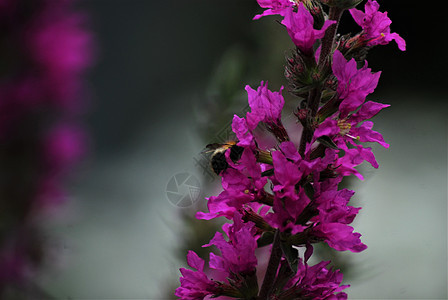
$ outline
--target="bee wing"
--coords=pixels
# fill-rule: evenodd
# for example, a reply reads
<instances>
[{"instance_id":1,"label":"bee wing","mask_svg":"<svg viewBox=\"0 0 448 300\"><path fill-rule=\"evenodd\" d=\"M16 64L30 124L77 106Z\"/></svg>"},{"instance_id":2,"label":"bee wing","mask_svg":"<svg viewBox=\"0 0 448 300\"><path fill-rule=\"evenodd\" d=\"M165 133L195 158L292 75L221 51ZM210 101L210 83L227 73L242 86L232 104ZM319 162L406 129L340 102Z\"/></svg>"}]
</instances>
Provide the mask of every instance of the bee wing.
<instances>
[{"instance_id":1,"label":"bee wing","mask_svg":"<svg viewBox=\"0 0 448 300\"><path fill-rule=\"evenodd\" d=\"M201 154L208 154L215 151L223 146L222 145L222 144L217 143L214 143L206 145L205 149L201 151Z\"/></svg>"}]
</instances>

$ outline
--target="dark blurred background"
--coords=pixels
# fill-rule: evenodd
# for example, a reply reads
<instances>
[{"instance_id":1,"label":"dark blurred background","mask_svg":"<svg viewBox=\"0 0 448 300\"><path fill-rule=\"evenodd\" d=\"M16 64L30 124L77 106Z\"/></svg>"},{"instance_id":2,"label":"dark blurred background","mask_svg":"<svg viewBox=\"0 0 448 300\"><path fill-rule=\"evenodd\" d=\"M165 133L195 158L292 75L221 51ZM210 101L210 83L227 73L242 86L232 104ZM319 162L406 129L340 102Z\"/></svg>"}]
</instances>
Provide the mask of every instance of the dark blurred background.
<instances>
[{"instance_id":1,"label":"dark blurred background","mask_svg":"<svg viewBox=\"0 0 448 300\"><path fill-rule=\"evenodd\" d=\"M201 95L205 89L205 84L222 56L230 47L237 45L249 52L263 47L270 48L269 41L262 38L267 23L276 28L279 35L288 36L275 22L273 17L252 22L253 15L262 11L254 0L209 1L159 1L137 0L126 1L116 0L84 0L83 5L92 13L92 21L99 40L100 52L98 63L91 76L91 82L95 96L95 106L90 117L98 155L109 154L126 146L138 128L145 128L175 112L181 112L192 105L191 101L179 101L181 96L192 92ZM421 92L427 95L442 92L442 87L448 82L444 69L447 63L446 52L447 43L446 34L447 25L443 21L443 10L434 6L427 9L412 5L407 1L382 2L381 9L388 11L393 22L391 30L402 35L407 40L407 52L401 53L393 42L389 45L375 48L367 58L373 70L383 70L379 90L403 90L410 93ZM357 32L358 28L347 12L341 27L342 32ZM263 70L264 60L272 59L264 57L254 65ZM271 54L282 57L287 48L279 48L279 52ZM253 82L259 79L269 79L269 74L260 74ZM421 105L428 106L428 102L422 99ZM269 73L281 72L279 68Z\"/></svg>"},{"instance_id":2,"label":"dark blurred background","mask_svg":"<svg viewBox=\"0 0 448 300\"><path fill-rule=\"evenodd\" d=\"M64 261L62 268L43 277L42 285L58 298L88 299L165 299L167 289L178 282L178 269L185 262L176 258L174 253L180 239L178 229L183 227L178 215L186 210L175 206L167 201L166 188L171 177L182 170L202 178L203 170L198 169L194 159L216 132L245 107L244 87L247 83L254 87L262 80L269 80L271 89L276 90L286 83L282 78L285 53L292 45L286 33L273 17L252 21L253 16L262 11L254 0L191 0L187 1L113 0L82 0L79 7L89 12L98 45L97 62L88 79L92 100L85 122L91 133L92 151L73 178L69 187L73 195L64 217L48 229L61 240L61 250ZM376 147L380 170L366 169L367 179L356 188L358 204L364 207L355 226L370 248L357 256L355 262L363 265L348 292L352 299L446 299L447 209L446 205L447 159L447 97L444 90L447 85L446 30L442 9L434 3L411 4L407 1L380 1L382 11L387 10L393 22L391 28L407 41L407 52L400 52L394 43L373 49L367 58L373 71L383 71L377 91L368 98L393 105L376 118L376 127L391 145L389 151ZM357 28L347 12L343 19L342 32L358 32ZM218 192L203 188L201 196L207 196Z\"/></svg>"}]
</instances>

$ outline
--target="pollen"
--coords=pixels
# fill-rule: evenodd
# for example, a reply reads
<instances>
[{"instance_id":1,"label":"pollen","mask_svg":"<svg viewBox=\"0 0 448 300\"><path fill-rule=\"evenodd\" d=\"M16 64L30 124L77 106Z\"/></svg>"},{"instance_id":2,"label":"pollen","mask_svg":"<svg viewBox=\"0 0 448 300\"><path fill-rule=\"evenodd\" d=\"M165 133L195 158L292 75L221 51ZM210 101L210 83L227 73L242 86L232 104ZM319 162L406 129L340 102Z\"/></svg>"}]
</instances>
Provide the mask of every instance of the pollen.
<instances>
[{"instance_id":1,"label":"pollen","mask_svg":"<svg viewBox=\"0 0 448 300\"><path fill-rule=\"evenodd\" d=\"M348 135L349 132L351 128L351 124L346 121L346 119L340 119L342 120L338 120L337 124L340 129L340 135L345 136L343 135Z\"/></svg>"},{"instance_id":2,"label":"pollen","mask_svg":"<svg viewBox=\"0 0 448 300\"><path fill-rule=\"evenodd\" d=\"M247 189L245 190L244 191L245 194L249 194L250 191Z\"/></svg>"}]
</instances>

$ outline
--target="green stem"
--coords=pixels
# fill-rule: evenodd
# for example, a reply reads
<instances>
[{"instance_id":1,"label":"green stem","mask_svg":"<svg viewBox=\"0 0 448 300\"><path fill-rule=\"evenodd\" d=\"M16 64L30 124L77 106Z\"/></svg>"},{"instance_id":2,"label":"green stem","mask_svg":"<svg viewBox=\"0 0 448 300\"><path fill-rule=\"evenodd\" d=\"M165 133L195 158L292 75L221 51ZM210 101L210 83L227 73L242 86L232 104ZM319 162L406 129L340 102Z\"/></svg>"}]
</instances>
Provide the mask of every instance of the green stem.
<instances>
[{"instance_id":1,"label":"green stem","mask_svg":"<svg viewBox=\"0 0 448 300\"><path fill-rule=\"evenodd\" d=\"M311 141L314 131L314 122L319 106L322 95L322 88L320 84L309 92L307 101L308 111L308 116L306 120L306 126L304 127L299 148L299 153L303 158L306 147L306 143ZM322 40L321 51L318 64L318 68L321 74L325 74L325 69L329 61L339 22L344 9L336 7L331 7L329 13L329 19L337 22L328 27L324 37Z\"/></svg>"},{"instance_id":2,"label":"green stem","mask_svg":"<svg viewBox=\"0 0 448 300\"><path fill-rule=\"evenodd\" d=\"M282 255L282 251L280 245L281 240L280 237L280 233L278 229L275 234L270 257L268 264L266 273L259 293L258 300L264 300L269 299L270 293L277 275L277 271L281 260Z\"/></svg>"},{"instance_id":3,"label":"green stem","mask_svg":"<svg viewBox=\"0 0 448 300\"><path fill-rule=\"evenodd\" d=\"M344 9L336 7L331 7L329 13L329 19L337 22L329 26L326 31L324 38L322 40L321 51L318 64L320 71L324 68L329 59L328 59L332 49L335 37L339 23L341 17Z\"/></svg>"},{"instance_id":4,"label":"green stem","mask_svg":"<svg viewBox=\"0 0 448 300\"><path fill-rule=\"evenodd\" d=\"M304 128L302 134L299 149L299 153L303 158L305 151L306 147L306 143L310 142L312 138L314 131L314 119L318 109L322 92L320 87L316 87L309 92L307 103L308 107L308 115L306 119Z\"/></svg>"}]
</instances>

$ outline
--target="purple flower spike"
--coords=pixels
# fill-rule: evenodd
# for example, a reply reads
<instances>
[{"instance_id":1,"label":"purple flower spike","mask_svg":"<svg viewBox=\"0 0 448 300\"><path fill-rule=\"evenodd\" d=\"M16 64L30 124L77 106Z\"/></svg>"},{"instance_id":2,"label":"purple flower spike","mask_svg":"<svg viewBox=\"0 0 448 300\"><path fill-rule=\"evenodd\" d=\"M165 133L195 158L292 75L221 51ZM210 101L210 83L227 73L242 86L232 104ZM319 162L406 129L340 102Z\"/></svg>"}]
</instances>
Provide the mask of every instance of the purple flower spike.
<instances>
[{"instance_id":1,"label":"purple flower spike","mask_svg":"<svg viewBox=\"0 0 448 300\"><path fill-rule=\"evenodd\" d=\"M297 149L293 142L287 141L288 142L284 142L279 145L280 150L281 150L286 158L291 160L294 162L298 162L301 158L300 154L297 151Z\"/></svg>"},{"instance_id":2,"label":"purple flower spike","mask_svg":"<svg viewBox=\"0 0 448 300\"><path fill-rule=\"evenodd\" d=\"M390 26L392 22L388 17L386 12L378 12L379 4L373 0L369 0L365 5L365 13L355 8L349 10L356 23L362 27L363 31L362 35L367 42L367 46L385 45L394 39L397 44L399 49L402 51L406 50L406 41L396 33L390 33Z\"/></svg>"},{"instance_id":3,"label":"purple flower spike","mask_svg":"<svg viewBox=\"0 0 448 300\"><path fill-rule=\"evenodd\" d=\"M348 205L355 191L338 187L345 176L355 175L362 180L364 176L355 168L366 161L378 169L378 164L371 148L365 146L364 142L374 142L389 148L381 134L373 130L373 123L369 120L389 105L365 100L376 88L381 72L373 73L368 67L361 59L371 46L396 41L401 50L405 49L405 42L398 34L390 33L390 21L385 13L379 12L377 1L367 0L365 12L354 9L349 11L364 31L352 37L342 36L337 32L337 25L345 8L354 6L355 1L275 0L256 0L265 11L253 19L269 15L280 15L284 26L295 45L292 56L287 59L285 75L289 82L291 95L299 98L292 112L283 112L283 116L295 115L301 126L296 132L291 131L292 122L285 128L282 123L282 111L285 105L281 87L279 91L271 91L263 80L257 89L246 86L250 111L243 117L233 116L232 129L239 142L223 149L227 168L220 172L223 191L217 196L207 198L208 213L198 212L195 217L207 220L223 217L230 221L222 226L223 232L217 232L211 241L202 247L214 246L220 251L210 253L209 268L204 275L204 262L193 253L189 253L189 263L196 271L182 270L181 286L175 293L183 299L297 299L338 300L347 299L341 273L328 267L329 262L321 262L313 266L307 264L313 257L313 245L324 242L337 251L361 252L368 247L361 241L361 235L351 225L361 208ZM328 14L323 13L321 3L331 7ZM261 135L264 129L276 138Z\"/></svg>"},{"instance_id":4,"label":"purple flower spike","mask_svg":"<svg viewBox=\"0 0 448 300\"><path fill-rule=\"evenodd\" d=\"M314 20L310 12L305 7L303 3L300 3L297 12L295 12L291 9L286 10L285 18L281 23L286 26L287 31L295 45L304 53L308 55L312 55L312 48L317 39L321 39L324 37L326 29L333 24L337 22L330 20L325 21L323 27L319 30L313 28Z\"/></svg>"}]
</instances>

